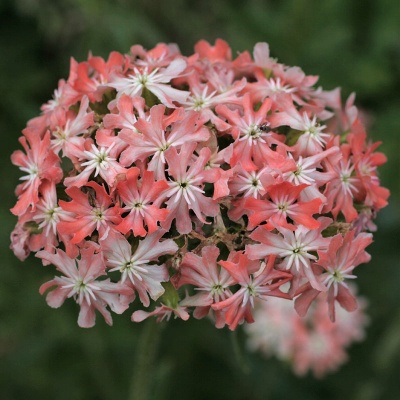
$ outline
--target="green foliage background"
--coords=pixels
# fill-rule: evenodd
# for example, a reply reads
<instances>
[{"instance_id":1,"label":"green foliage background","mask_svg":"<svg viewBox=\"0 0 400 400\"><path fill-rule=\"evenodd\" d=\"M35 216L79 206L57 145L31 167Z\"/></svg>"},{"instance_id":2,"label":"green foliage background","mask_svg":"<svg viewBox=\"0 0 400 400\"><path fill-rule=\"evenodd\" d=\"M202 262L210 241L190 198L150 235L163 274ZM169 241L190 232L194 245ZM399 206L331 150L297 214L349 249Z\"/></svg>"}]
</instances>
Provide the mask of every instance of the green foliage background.
<instances>
[{"instance_id":1,"label":"green foliage background","mask_svg":"<svg viewBox=\"0 0 400 400\"><path fill-rule=\"evenodd\" d=\"M53 272L45 268L32 256L21 264L9 250L9 235L17 219L8 212L15 202L14 192L20 173L10 162L10 153L19 147L17 140L27 120L38 114L40 105L51 97L58 80L68 76L70 55L82 62L89 52L106 57L111 50L126 52L137 42L150 49L158 42L177 42L185 55L192 54L194 43L203 38L213 43L218 36L228 41L234 52L252 49L257 41L267 41L274 56L285 64L301 66L306 73L320 75L320 83L326 90L341 86L346 97L354 90L357 94L356 104L370 116L369 133L374 141L383 140L380 150L387 154L389 161L381 170L382 184L392 190L390 205L379 214L377 222L379 229L371 246L372 262L358 269L360 293L369 299L370 323L365 341L351 348L349 362L338 372L321 381L308 376L301 379L293 376L288 365L245 352L238 356L235 352L235 340L243 348L243 335L240 330L235 336L227 330L218 331L207 321L173 322L163 329L157 360L143 379L150 379L152 399L305 399L396 400L400 398L400 382L398 375L400 364L400 177L400 3L396 0L246 0L190 0L157 1L153 0L2 0L0 4L0 159L1 176L0 196L0 396L1 400L32 399L105 400L135 398L132 378L137 372L135 364L140 335L150 326L131 324L128 314L114 317L114 327L110 328L100 319L94 329L84 330L76 326L77 306L69 301L59 310L50 309L38 292L39 284L53 277Z\"/></svg>"}]
</instances>

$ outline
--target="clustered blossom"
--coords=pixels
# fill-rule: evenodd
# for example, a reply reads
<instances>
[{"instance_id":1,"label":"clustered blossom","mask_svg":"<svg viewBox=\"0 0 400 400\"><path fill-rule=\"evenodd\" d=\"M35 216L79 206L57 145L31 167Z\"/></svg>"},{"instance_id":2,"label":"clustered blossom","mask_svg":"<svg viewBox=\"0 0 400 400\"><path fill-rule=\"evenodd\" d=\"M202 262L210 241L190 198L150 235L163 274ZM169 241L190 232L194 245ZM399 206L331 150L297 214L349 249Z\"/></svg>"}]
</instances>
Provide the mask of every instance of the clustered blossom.
<instances>
[{"instance_id":1,"label":"clustered blossom","mask_svg":"<svg viewBox=\"0 0 400 400\"><path fill-rule=\"evenodd\" d=\"M336 371L348 358L346 351L347 347L354 341L361 341L365 335L364 329L368 323L368 318L365 313L366 302L364 298L359 299L359 307L351 314L339 307L336 322L332 322L328 316L328 305L325 293L315 301L306 317L300 317L295 311L289 302L276 298L266 302L257 302L254 313L255 323L247 325L245 329L247 336L247 345L250 350L257 351L266 357L274 356L280 360L290 363L295 373L300 376L305 375L309 370L316 378L323 378L327 373Z\"/></svg>"},{"instance_id":2,"label":"clustered blossom","mask_svg":"<svg viewBox=\"0 0 400 400\"><path fill-rule=\"evenodd\" d=\"M95 323L96 310L100 312L108 324L112 324L111 311L119 314L130 308L135 323L153 315L160 320L210 317L218 328L228 326L230 330L264 317L253 307L261 301L274 305L272 298L278 298L303 317L319 303L326 304L326 317L335 322L338 306L348 311L357 310L357 300L347 283L356 279L355 267L370 260L365 248L372 242L373 218L387 204L388 190L381 186L377 170L387 159L376 150L379 143L369 143L352 96L342 105L339 88L328 92L315 86L318 76L307 76L299 67L289 67L270 57L267 43L257 43L252 54L244 52L233 59L228 43L218 39L214 46L204 41L197 42L193 56L184 57L175 45L159 44L149 51L134 45L128 54L112 53L107 60L89 55L88 60L80 63L72 59L68 79L60 81L52 100L42 106L42 114L29 121L20 139L23 149L13 152L12 162L22 170L21 182L16 189L17 202L10 211L19 218L11 237L11 248L19 259L25 260L32 251L47 265L54 265L59 274L40 288L51 307L58 307L71 296L80 307L78 326L91 328Z\"/></svg>"}]
</instances>

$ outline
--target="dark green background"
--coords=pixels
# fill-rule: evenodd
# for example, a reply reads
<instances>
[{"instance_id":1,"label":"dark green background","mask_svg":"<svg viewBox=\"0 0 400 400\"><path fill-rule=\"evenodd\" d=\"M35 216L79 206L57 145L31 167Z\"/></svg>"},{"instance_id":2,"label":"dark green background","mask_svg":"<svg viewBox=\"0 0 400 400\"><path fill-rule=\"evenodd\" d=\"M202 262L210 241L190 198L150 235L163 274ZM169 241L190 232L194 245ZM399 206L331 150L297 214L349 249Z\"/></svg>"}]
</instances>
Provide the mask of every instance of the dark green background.
<instances>
[{"instance_id":1,"label":"dark green background","mask_svg":"<svg viewBox=\"0 0 400 400\"><path fill-rule=\"evenodd\" d=\"M194 43L203 38L213 42L218 36L228 41L234 52L252 49L257 41L268 41L273 56L285 64L301 66L306 73L320 75L320 83L326 90L341 86L346 97L354 90L357 94L356 104L371 116L369 132L374 141L383 140L380 150L387 154L389 161L381 170L382 183L391 190L390 205L379 214L377 221L379 228L368 251L372 254L372 263L358 268L359 293L368 298L370 320L366 340L350 348L350 360L340 371L320 381L308 376L301 379L293 376L289 366L273 360L266 361L257 355L244 353L240 362L235 355L231 331L218 331L207 321L173 321L163 331L156 363L150 368L151 392L154 399L313 399L396 400L400 398L400 229L400 138L400 6L398 0L334 0L330 1L312 0L185 1L119 0L2 0L0 4L0 165L1 169L0 248L0 399L67 399L100 400L132 398L131 379L134 374L138 342L145 325L135 325L129 321L129 313L114 318L114 327L110 328L100 319L94 329L84 330L77 327L77 306L68 300L60 310L50 309L38 292L39 285L53 276L54 271L41 266L40 261L31 256L23 264L9 251L9 235L17 219L8 212L16 201L13 193L21 172L10 164L10 153L19 147L17 140L28 119L38 115L40 105L50 99L59 78L67 78L70 55L82 62L90 51L105 58L111 50L127 52L132 44L138 43L150 49L159 41L178 43L184 55L192 54ZM239 329L235 339L242 345L243 334Z\"/></svg>"}]
</instances>

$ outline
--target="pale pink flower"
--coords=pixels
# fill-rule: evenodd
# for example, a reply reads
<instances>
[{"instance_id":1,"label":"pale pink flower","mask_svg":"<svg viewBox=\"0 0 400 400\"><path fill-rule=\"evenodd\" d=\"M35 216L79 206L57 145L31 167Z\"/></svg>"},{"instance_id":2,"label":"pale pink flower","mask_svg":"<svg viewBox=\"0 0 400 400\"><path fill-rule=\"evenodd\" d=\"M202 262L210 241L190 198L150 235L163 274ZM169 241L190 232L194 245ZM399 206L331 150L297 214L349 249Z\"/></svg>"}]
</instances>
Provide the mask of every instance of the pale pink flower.
<instances>
[{"instance_id":1,"label":"pale pink flower","mask_svg":"<svg viewBox=\"0 0 400 400\"><path fill-rule=\"evenodd\" d=\"M29 245L29 241L31 234L30 230L26 227L27 226L23 223L18 222L15 227L11 233L10 238L11 241L10 248L18 259L23 262L29 255L31 251Z\"/></svg>"},{"instance_id":2,"label":"pale pink flower","mask_svg":"<svg viewBox=\"0 0 400 400\"><path fill-rule=\"evenodd\" d=\"M189 92L174 88L167 84L174 78L180 75L186 69L187 63L183 58L176 58L171 62L167 68L161 69L156 68L150 72L147 67L142 68L134 67L132 73L128 73L128 77L115 75L107 85L116 89L119 97L124 94L132 97L141 95L144 89L146 89L151 92L166 106L171 108L175 108L174 102L182 103L187 99Z\"/></svg>"},{"instance_id":3,"label":"pale pink flower","mask_svg":"<svg viewBox=\"0 0 400 400\"><path fill-rule=\"evenodd\" d=\"M313 332L307 331L306 327L303 326L297 330L296 349L294 356L293 363L294 372L298 375L303 376L310 369L317 378L322 378L326 373L336 371L339 365L347 361L348 357L337 336L332 334L329 330L323 329Z\"/></svg>"},{"instance_id":4,"label":"pale pink flower","mask_svg":"<svg viewBox=\"0 0 400 400\"><path fill-rule=\"evenodd\" d=\"M272 129L279 126L286 125L294 129L302 132L302 133L297 142L296 147L298 153L303 156L307 156L317 154L325 149L326 144L331 136L331 134L323 132L327 125L321 125L317 120L317 115L309 116L306 111L300 112L297 110L290 96L286 95L287 96L280 96L280 112L272 114L269 118Z\"/></svg>"},{"instance_id":5,"label":"pale pink flower","mask_svg":"<svg viewBox=\"0 0 400 400\"><path fill-rule=\"evenodd\" d=\"M149 296L156 301L165 291L161 283L168 281L169 277L168 271L165 264L154 264L160 256L167 254L174 254L179 248L172 239L160 240L165 231L159 230L147 236L139 242L137 249L133 253L131 244L120 234L111 234L107 240L101 242L102 247L106 258L106 265L110 268L109 272L118 271L121 273L121 283L125 283L132 287L138 292L140 300L145 307L148 307L150 303Z\"/></svg>"},{"instance_id":6,"label":"pale pink flower","mask_svg":"<svg viewBox=\"0 0 400 400\"><path fill-rule=\"evenodd\" d=\"M219 249L215 246L206 246L202 248L201 257L190 252L185 254L179 269L179 279L177 283L178 288L188 284L195 286L195 290L200 291L192 296L188 296L179 303L183 306L195 307L193 314L194 318L201 319L210 314L212 304L224 300L232 294L229 288L234 282L227 270L218 268L217 259L220 253ZM216 327L221 329L225 324L225 320L221 311L214 311Z\"/></svg>"},{"instance_id":7,"label":"pale pink flower","mask_svg":"<svg viewBox=\"0 0 400 400\"><path fill-rule=\"evenodd\" d=\"M255 75L257 79L257 83L249 83L246 88L249 92L254 102L260 102L268 98L273 101L272 106L274 108L282 109L285 107L281 105L282 94L287 94L290 98L294 97L298 98L298 95L296 95L297 89L286 82L279 77L266 77L263 70L260 74L260 72L256 70ZM267 71L268 75L270 74L270 71Z\"/></svg>"},{"instance_id":8,"label":"pale pink flower","mask_svg":"<svg viewBox=\"0 0 400 400\"><path fill-rule=\"evenodd\" d=\"M312 267L311 262L318 259L313 253L318 250L324 250L329 246L330 238L322 237L321 232L333 221L329 218L325 217L321 217L317 220L320 224L319 229L310 230L301 224L295 231L290 230L280 227L276 227L281 234L270 233L264 226L258 227L255 231L250 234L250 238L262 244L246 245L246 253L251 260L263 259L267 256L274 255L281 257L282 259L281 267L286 270L290 270L297 278L307 278L313 288L324 292L327 289L317 280Z\"/></svg>"},{"instance_id":9,"label":"pale pink flower","mask_svg":"<svg viewBox=\"0 0 400 400\"><path fill-rule=\"evenodd\" d=\"M220 94L230 91L235 85L235 74L233 69L221 63L217 63L213 64L208 63L205 65L203 73L204 73L205 81Z\"/></svg>"},{"instance_id":10,"label":"pale pink flower","mask_svg":"<svg viewBox=\"0 0 400 400\"><path fill-rule=\"evenodd\" d=\"M352 222L357 217L358 213L354 206L354 197L359 191L360 179L355 175L354 168L355 168L351 158L347 158L346 149L344 152L344 158L342 159L332 168L329 169L337 174L327 184L324 193L327 199L327 201L324 207L323 211L331 211L335 219L341 211L347 222Z\"/></svg>"},{"instance_id":11,"label":"pale pink flower","mask_svg":"<svg viewBox=\"0 0 400 400\"><path fill-rule=\"evenodd\" d=\"M98 147L88 139L86 144L90 146L88 149L84 148L78 157L81 161L86 160L79 165L84 168L78 175L71 177L64 178L64 184L68 187L75 186L80 187L84 185L88 182L90 176L94 171L94 176L99 176L105 180L109 186L114 187L117 175L126 173L126 169L121 166L117 161L112 151L114 146L107 147Z\"/></svg>"},{"instance_id":12,"label":"pale pink flower","mask_svg":"<svg viewBox=\"0 0 400 400\"><path fill-rule=\"evenodd\" d=\"M326 203L326 198L319 189L321 187L337 176L335 172L330 169L329 171L325 168L323 166L324 161L329 160L329 165L332 166L337 164L342 156L339 147L333 146L326 150L312 156L306 157L299 156L295 161L297 170L285 172L282 175L283 179L293 184L298 185L304 184L309 185L304 188L300 194L300 199L303 201L311 201L317 198L321 200L322 204ZM288 153L288 157L293 158L292 154Z\"/></svg>"},{"instance_id":13,"label":"pale pink flower","mask_svg":"<svg viewBox=\"0 0 400 400\"><path fill-rule=\"evenodd\" d=\"M266 193L266 188L276 182L275 181L273 170L268 165L260 170L246 171L242 166L240 162L230 171L234 172L233 176L228 182L230 193L238 199L232 201L232 206L228 212L228 217L234 221L239 220L247 211L245 207L246 199L251 197L255 198L259 198Z\"/></svg>"},{"instance_id":14,"label":"pale pink flower","mask_svg":"<svg viewBox=\"0 0 400 400\"><path fill-rule=\"evenodd\" d=\"M270 51L269 46L267 43L263 42L259 42L254 46L253 53L254 63L257 67L262 69L264 71L272 71L275 67L277 63L276 59L270 57Z\"/></svg>"},{"instance_id":15,"label":"pale pink flower","mask_svg":"<svg viewBox=\"0 0 400 400\"><path fill-rule=\"evenodd\" d=\"M176 228L181 234L188 233L192 230L192 225L189 213L189 209L193 210L196 216L201 222L206 223L204 216L210 216L215 217L219 212L219 206L217 202L211 198L205 196L202 187L204 182L213 182L217 180L219 176L218 171L212 169L206 170L205 166L210 156L210 150L204 147L200 152L199 156L192 164L190 161L193 155L196 144L185 143L182 147L179 155L174 147L170 148L166 154L166 158L169 166L168 173L174 180L170 179L168 183L169 187L163 194L168 199L166 202L169 213L166 220L160 223L164 229L169 229L173 220L176 219ZM186 168L190 165L189 169Z\"/></svg>"},{"instance_id":16,"label":"pale pink flower","mask_svg":"<svg viewBox=\"0 0 400 400\"><path fill-rule=\"evenodd\" d=\"M277 60L270 59L268 46L259 43L257 48L254 53L255 62L263 68L255 68L254 73L257 82L248 84L248 88L255 102L262 101L267 97L273 99L273 108L282 109L280 100L282 95L290 95L294 102L303 106L308 106L310 103L318 107L319 111L323 110L324 103L314 98L313 94L315 90L312 86L317 82L318 76L306 76L304 72L298 67L289 67L277 62Z\"/></svg>"},{"instance_id":17,"label":"pale pink flower","mask_svg":"<svg viewBox=\"0 0 400 400\"><path fill-rule=\"evenodd\" d=\"M171 116L165 116L165 105L156 105L151 108L150 113L150 117L145 119L139 118L135 126L140 133L131 133L121 132L120 137L130 145L121 155L121 161L124 165L128 165L138 159L142 161L151 156L151 160L148 165L148 170L154 171L156 179L165 179L165 152L172 147L179 147L188 142L192 143L197 142L206 141L209 137L208 129L202 128L202 123L199 122L199 114L193 111L184 113L182 109L177 109ZM171 125L170 129L166 130L169 125Z\"/></svg>"},{"instance_id":18,"label":"pale pink flower","mask_svg":"<svg viewBox=\"0 0 400 400\"><path fill-rule=\"evenodd\" d=\"M351 224L351 228L355 230L357 236L360 233L365 231L374 232L377 230L377 226L373 221L373 220L376 216L376 212L368 208L363 208L365 209L361 210L358 216L355 220L353 220Z\"/></svg>"},{"instance_id":19,"label":"pale pink flower","mask_svg":"<svg viewBox=\"0 0 400 400\"><path fill-rule=\"evenodd\" d=\"M52 251L58 245L57 232L57 226L62 221L73 221L75 214L64 210L58 205L58 202L56 190L56 186L47 181L41 185L40 192L42 197L31 217L38 225L37 229L41 230L43 232L33 235L32 236L30 246L34 252L42 248L48 251ZM65 239L61 234L61 240Z\"/></svg>"},{"instance_id":20,"label":"pale pink flower","mask_svg":"<svg viewBox=\"0 0 400 400\"><path fill-rule=\"evenodd\" d=\"M335 324L330 321L327 314L327 304L325 298L326 294L322 294L311 309L306 318L300 318L293 308L291 303L284 299L276 298L270 298L268 302L257 302L254 313L255 322L246 326L245 330L248 335L247 344L253 351L259 350L264 356L273 356L290 363L296 375L304 375L309 371L313 373L316 378L323 378L328 372L333 372L348 359L346 349L352 342L362 340L364 336L364 331L367 320L363 310L365 306L361 300L361 308L353 313L349 313L340 308Z\"/></svg>"},{"instance_id":21,"label":"pale pink flower","mask_svg":"<svg viewBox=\"0 0 400 400\"><path fill-rule=\"evenodd\" d=\"M134 311L130 319L134 322L141 322L146 319L152 316L156 316L157 317L156 321L159 323L164 320L169 321L173 314L175 318L179 318L185 321L189 319L190 316L187 311L187 308L178 304L176 307L169 306L161 303L161 305L155 308L152 312L147 312L142 310Z\"/></svg>"},{"instance_id":22,"label":"pale pink flower","mask_svg":"<svg viewBox=\"0 0 400 400\"><path fill-rule=\"evenodd\" d=\"M267 302L256 299L253 313L255 322L244 327L246 334L246 345L251 351L258 352L267 357L276 356L279 360L286 361L291 359L294 350L296 330L294 326L294 319L299 317L294 311L292 302L278 297L270 297Z\"/></svg>"},{"instance_id":23,"label":"pale pink flower","mask_svg":"<svg viewBox=\"0 0 400 400\"><path fill-rule=\"evenodd\" d=\"M295 344L293 356L293 367L296 374L303 375L309 370L319 379L328 373L336 371L340 365L347 361L348 357L346 350L347 346L354 341L358 341L362 339L367 319L362 309L357 310L350 314L345 311L338 313L335 324L329 319L327 311L327 301L324 299L325 293L316 303L311 315L304 318L297 317L296 322L298 328L296 329Z\"/></svg>"},{"instance_id":24,"label":"pale pink flower","mask_svg":"<svg viewBox=\"0 0 400 400\"><path fill-rule=\"evenodd\" d=\"M181 56L178 46L175 44L158 43L154 48L146 51L141 45L135 45L131 46L130 51L130 57L133 63L134 64L141 67L147 67L152 70L155 68L166 67L170 64L173 59Z\"/></svg>"},{"instance_id":25,"label":"pale pink flower","mask_svg":"<svg viewBox=\"0 0 400 400\"><path fill-rule=\"evenodd\" d=\"M245 78L240 81L235 81L232 86L220 92L209 83L203 83L197 75L192 74L188 76L188 81L191 92L187 100L180 104L187 110L193 110L199 112L200 116L200 120L204 123L211 121L219 131L225 131L231 127L216 115L213 110L217 105L226 104L241 104L241 98L237 95L246 85Z\"/></svg>"},{"instance_id":26,"label":"pale pink flower","mask_svg":"<svg viewBox=\"0 0 400 400\"><path fill-rule=\"evenodd\" d=\"M250 197L259 198L266 193L266 188L275 183L275 180L273 176L273 172L270 167L267 166L259 170L245 170L240 162L232 169L234 173L228 184L230 192L233 196L238 196L243 195L244 198Z\"/></svg>"},{"instance_id":27,"label":"pale pink flower","mask_svg":"<svg viewBox=\"0 0 400 400\"><path fill-rule=\"evenodd\" d=\"M67 298L73 297L80 307L80 311L78 319L78 326L86 328L95 326L95 310L99 311L103 316L108 325L112 325L112 317L107 307L117 314L121 314L128 308L128 304L121 302L120 296L129 296L133 289L120 283L113 283L108 279L102 280L98 280L99 277L106 275L104 261L102 253L98 251L98 246L91 242L87 242L86 247L81 249L81 258L78 260L70 258L61 250L57 249L55 255L44 250L37 253L36 256L56 266L57 270L61 272L64 276L58 276L42 285L39 290L42 295L48 289L54 287L46 296L46 300L49 306L56 308L60 307Z\"/></svg>"}]
</instances>

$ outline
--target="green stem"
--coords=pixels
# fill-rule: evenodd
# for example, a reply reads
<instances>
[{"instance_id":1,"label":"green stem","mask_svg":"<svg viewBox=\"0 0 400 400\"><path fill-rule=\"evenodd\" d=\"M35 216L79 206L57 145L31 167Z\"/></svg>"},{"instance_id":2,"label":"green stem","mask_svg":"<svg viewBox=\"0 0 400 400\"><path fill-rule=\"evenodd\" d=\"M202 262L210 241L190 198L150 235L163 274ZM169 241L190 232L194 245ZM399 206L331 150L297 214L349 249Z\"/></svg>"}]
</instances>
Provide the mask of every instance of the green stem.
<instances>
[{"instance_id":1,"label":"green stem","mask_svg":"<svg viewBox=\"0 0 400 400\"><path fill-rule=\"evenodd\" d=\"M238 336L237 331L232 331L234 332L230 332L231 341L233 349L234 354L237 362L237 364L243 373L247 375L250 373L250 367L244 354L243 350L240 345Z\"/></svg>"},{"instance_id":2,"label":"green stem","mask_svg":"<svg viewBox=\"0 0 400 400\"><path fill-rule=\"evenodd\" d=\"M128 400L151 400L151 388L155 386L153 379L156 375L155 367L155 363L162 330L165 324L156 323L154 319L148 319L145 323L138 341L137 343L136 356Z\"/></svg>"}]
</instances>

